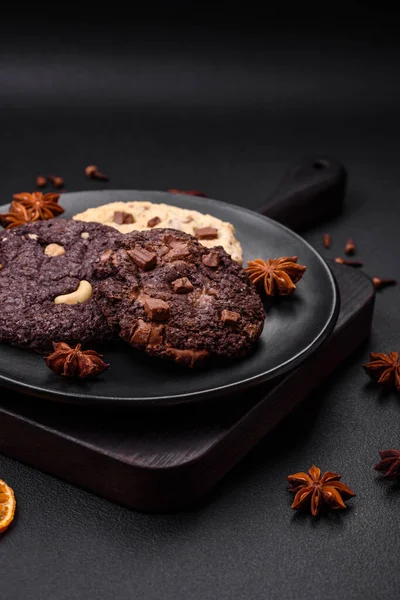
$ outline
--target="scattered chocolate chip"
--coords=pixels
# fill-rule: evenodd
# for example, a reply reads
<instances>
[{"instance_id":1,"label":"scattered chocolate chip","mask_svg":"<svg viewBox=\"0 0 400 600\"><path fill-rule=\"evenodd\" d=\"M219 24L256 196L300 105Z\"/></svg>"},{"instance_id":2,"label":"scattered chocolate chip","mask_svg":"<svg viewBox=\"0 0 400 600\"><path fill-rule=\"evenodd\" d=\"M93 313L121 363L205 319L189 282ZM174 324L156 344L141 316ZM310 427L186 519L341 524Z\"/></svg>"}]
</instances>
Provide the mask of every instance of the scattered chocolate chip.
<instances>
[{"instance_id":1,"label":"scattered chocolate chip","mask_svg":"<svg viewBox=\"0 0 400 600\"><path fill-rule=\"evenodd\" d=\"M230 325L236 325L242 316L237 312L231 311L224 309L221 314L221 319L225 324Z\"/></svg>"},{"instance_id":2,"label":"scattered chocolate chip","mask_svg":"<svg viewBox=\"0 0 400 600\"><path fill-rule=\"evenodd\" d=\"M113 222L117 224L123 224L124 218L125 213L121 211L114 211L113 218Z\"/></svg>"},{"instance_id":3,"label":"scattered chocolate chip","mask_svg":"<svg viewBox=\"0 0 400 600\"><path fill-rule=\"evenodd\" d=\"M213 268L217 268L219 265L219 256L218 254L214 252L209 252L211 253L205 254L202 257L202 263L208 267Z\"/></svg>"},{"instance_id":4,"label":"scattered chocolate chip","mask_svg":"<svg viewBox=\"0 0 400 600\"><path fill-rule=\"evenodd\" d=\"M121 297L124 295L128 302L133 303L137 301L140 296L141 292L137 284L133 284L131 287L130 285L128 290L124 290L124 292L118 293Z\"/></svg>"},{"instance_id":5,"label":"scattered chocolate chip","mask_svg":"<svg viewBox=\"0 0 400 600\"><path fill-rule=\"evenodd\" d=\"M187 277L182 277L171 282L171 286L176 294L184 294L189 293L193 291L194 287Z\"/></svg>"},{"instance_id":6,"label":"scattered chocolate chip","mask_svg":"<svg viewBox=\"0 0 400 600\"><path fill-rule=\"evenodd\" d=\"M146 271L153 269L156 265L157 261L157 256L154 252L150 252L138 245L136 245L133 250L127 252L132 261L139 267Z\"/></svg>"},{"instance_id":7,"label":"scattered chocolate chip","mask_svg":"<svg viewBox=\"0 0 400 600\"><path fill-rule=\"evenodd\" d=\"M163 234L162 242L165 244L170 245L172 241L178 242L177 238L173 236L170 232Z\"/></svg>"},{"instance_id":8,"label":"scattered chocolate chip","mask_svg":"<svg viewBox=\"0 0 400 600\"><path fill-rule=\"evenodd\" d=\"M112 255L112 251L113 250L109 249L105 251L100 257L101 262L105 262L109 260Z\"/></svg>"},{"instance_id":9,"label":"scattered chocolate chip","mask_svg":"<svg viewBox=\"0 0 400 600\"><path fill-rule=\"evenodd\" d=\"M183 241L174 239L169 242L170 249L165 256L168 260L173 260L183 258L190 254L190 249L187 243Z\"/></svg>"},{"instance_id":10,"label":"scattered chocolate chip","mask_svg":"<svg viewBox=\"0 0 400 600\"><path fill-rule=\"evenodd\" d=\"M169 348L168 352L178 364L181 364L192 368L196 365L201 364L209 354L206 350L196 350L190 349L184 350L173 348Z\"/></svg>"},{"instance_id":11,"label":"scattered chocolate chip","mask_svg":"<svg viewBox=\"0 0 400 600\"><path fill-rule=\"evenodd\" d=\"M212 288L205 288L204 293L210 296L218 297L218 291L216 289Z\"/></svg>"},{"instance_id":12,"label":"scattered chocolate chip","mask_svg":"<svg viewBox=\"0 0 400 600\"><path fill-rule=\"evenodd\" d=\"M144 305L145 300L146 300L150 297L141 289L137 289L135 293L135 300L140 304Z\"/></svg>"},{"instance_id":13,"label":"scattered chocolate chip","mask_svg":"<svg viewBox=\"0 0 400 600\"><path fill-rule=\"evenodd\" d=\"M47 183L47 178L43 176L37 176L36 179L36 187L41 188L45 187Z\"/></svg>"},{"instance_id":14,"label":"scattered chocolate chip","mask_svg":"<svg viewBox=\"0 0 400 600\"><path fill-rule=\"evenodd\" d=\"M250 338L252 338L256 335L257 331L257 326L252 324L247 324L244 329L247 334Z\"/></svg>"},{"instance_id":15,"label":"scattered chocolate chip","mask_svg":"<svg viewBox=\"0 0 400 600\"><path fill-rule=\"evenodd\" d=\"M167 246L161 245L163 246L159 246L158 252L160 256L163 256L167 254L170 250L171 249Z\"/></svg>"},{"instance_id":16,"label":"scattered chocolate chip","mask_svg":"<svg viewBox=\"0 0 400 600\"><path fill-rule=\"evenodd\" d=\"M154 345L161 344L163 340L164 326L165 325L157 325L153 324L151 325L151 329L150 336L148 342L150 345Z\"/></svg>"},{"instance_id":17,"label":"scattered chocolate chip","mask_svg":"<svg viewBox=\"0 0 400 600\"><path fill-rule=\"evenodd\" d=\"M135 324L132 330L131 340L130 340L132 344L142 345L146 346L150 337L151 331L151 324L147 323L140 318Z\"/></svg>"},{"instance_id":18,"label":"scattered chocolate chip","mask_svg":"<svg viewBox=\"0 0 400 600\"><path fill-rule=\"evenodd\" d=\"M117 224L121 225L122 224L131 224L135 222L135 220L132 214L124 212L125 211L115 211L113 217L113 221Z\"/></svg>"},{"instance_id":19,"label":"scattered chocolate chip","mask_svg":"<svg viewBox=\"0 0 400 600\"><path fill-rule=\"evenodd\" d=\"M168 303L162 300L150 297L145 300L144 304L144 308L149 317L154 321L162 322L168 320L170 315L170 308Z\"/></svg>"},{"instance_id":20,"label":"scattered chocolate chip","mask_svg":"<svg viewBox=\"0 0 400 600\"><path fill-rule=\"evenodd\" d=\"M64 186L64 180L62 177L51 175L50 176L49 174L48 179L52 184L54 188L63 188Z\"/></svg>"},{"instance_id":21,"label":"scattered chocolate chip","mask_svg":"<svg viewBox=\"0 0 400 600\"><path fill-rule=\"evenodd\" d=\"M159 224L161 221L161 219L157 216L155 216L147 222L147 226L150 228L152 228Z\"/></svg>"},{"instance_id":22,"label":"scattered chocolate chip","mask_svg":"<svg viewBox=\"0 0 400 600\"><path fill-rule=\"evenodd\" d=\"M218 231L216 228L210 227L202 227L204 228L200 228L195 231L195 236L199 239L203 239L210 240L218 238Z\"/></svg>"},{"instance_id":23,"label":"scattered chocolate chip","mask_svg":"<svg viewBox=\"0 0 400 600\"><path fill-rule=\"evenodd\" d=\"M169 246L172 248L176 248L180 249L182 248L187 249L188 247L187 242L184 241L173 237L169 240Z\"/></svg>"}]
</instances>

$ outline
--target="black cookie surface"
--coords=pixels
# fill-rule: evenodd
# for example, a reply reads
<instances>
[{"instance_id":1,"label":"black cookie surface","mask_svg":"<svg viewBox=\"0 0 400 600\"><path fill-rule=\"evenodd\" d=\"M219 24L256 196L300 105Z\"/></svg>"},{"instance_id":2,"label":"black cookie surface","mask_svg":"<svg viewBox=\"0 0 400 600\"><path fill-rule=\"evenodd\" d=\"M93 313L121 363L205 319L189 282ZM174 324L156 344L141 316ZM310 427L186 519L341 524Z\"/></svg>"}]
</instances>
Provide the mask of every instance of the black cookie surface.
<instances>
[{"instance_id":1,"label":"black cookie surface","mask_svg":"<svg viewBox=\"0 0 400 600\"><path fill-rule=\"evenodd\" d=\"M78 288L80 281L85 280L91 283L93 269L100 256L121 234L112 228L97 223L86 223L65 219L54 219L25 225L0 232L0 314L0 341L41 352L51 350L53 341L64 341L70 343L102 342L113 337L114 333L103 316L92 296L89 300L76 304L55 304L54 300L57 296L71 293Z\"/></svg>"},{"instance_id":2,"label":"black cookie surface","mask_svg":"<svg viewBox=\"0 0 400 600\"><path fill-rule=\"evenodd\" d=\"M97 291L97 300L111 328L118 328L121 337L135 347L144 350L149 354L173 360L192 367L203 362L204 358L219 357L236 358L248 353L261 334L264 321L264 311L260 297L242 269L221 247L209 249L201 245L194 237L179 231L167 229L128 233L115 241L113 247L103 255L93 277L98 278Z\"/></svg>"}]
</instances>

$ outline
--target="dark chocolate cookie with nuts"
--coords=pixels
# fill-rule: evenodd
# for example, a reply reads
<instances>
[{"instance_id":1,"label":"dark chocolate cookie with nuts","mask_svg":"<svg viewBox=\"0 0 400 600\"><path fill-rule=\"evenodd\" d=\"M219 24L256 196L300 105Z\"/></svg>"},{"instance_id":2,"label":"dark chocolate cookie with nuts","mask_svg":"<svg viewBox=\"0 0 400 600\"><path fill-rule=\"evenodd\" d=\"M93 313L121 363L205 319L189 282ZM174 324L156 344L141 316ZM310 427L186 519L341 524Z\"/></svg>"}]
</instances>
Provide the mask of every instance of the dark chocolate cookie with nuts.
<instances>
[{"instance_id":1,"label":"dark chocolate cookie with nuts","mask_svg":"<svg viewBox=\"0 0 400 600\"><path fill-rule=\"evenodd\" d=\"M110 227L95 223L86 223L65 219L36 222L0 232L0 341L21 347L43 352L52 349L52 342L66 342L70 344L102 342L112 338L115 334L94 301L92 272L101 254L122 234Z\"/></svg>"},{"instance_id":2,"label":"dark chocolate cookie with nuts","mask_svg":"<svg viewBox=\"0 0 400 600\"><path fill-rule=\"evenodd\" d=\"M112 247L104 253L94 276L99 279L96 286L98 302L112 329L118 328L121 337L133 346L146 352L150 355L172 360L190 367L199 365L208 357L238 358L248 353L260 336L264 321L264 311L259 295L240 266L228 256L222 247L206 248L192 236L176 230L166 229L156 229L151 231L129 233L115 241Z\"/></svg>"}]
</instances>

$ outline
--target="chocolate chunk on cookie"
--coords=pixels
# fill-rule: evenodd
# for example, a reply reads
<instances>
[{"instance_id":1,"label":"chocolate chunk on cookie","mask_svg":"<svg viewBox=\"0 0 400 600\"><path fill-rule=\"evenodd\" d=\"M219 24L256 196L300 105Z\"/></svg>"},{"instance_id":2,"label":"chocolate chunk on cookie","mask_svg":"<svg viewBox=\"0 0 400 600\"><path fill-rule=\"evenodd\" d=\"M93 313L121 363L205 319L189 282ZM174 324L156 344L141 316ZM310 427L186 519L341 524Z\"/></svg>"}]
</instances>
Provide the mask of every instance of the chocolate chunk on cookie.
<instances>
[{"instance_id":1,"label":"chocolate chunk on cookie","mask_svg":"<svg viewBox=\"0 0 400 600\"><path fill-rule=\"evenodd\" d=\"M125 211L115 211L114 214L113 219L115 224L120 225L126 224L130 224L134 223L134 218L132 214L124 212Z\"/></svg>"},{"instance_id":2,"label":"chocolate chunk on cookie","mask_svg":"<svg viewBox=\"0 0 400 600\"><path fill-rule=\"evenodd\" d=\"M202 227L204 228L200 228L195 231L195 236L200 240L210 240L217 239L218 237L218 231L216 228L212 227Z\"/></svg>"},{"instance_id":3,"label":"chocolate chunk on cookie","mask_svg":"<svg viewBox=\"0 0 400 600\"><path fill-rule=\"evenodd\" d=\"M240 320L241 316L240 313L224 309L221 314L221 319L224 324L232 325L236 325Z\"/></svg>"},{"instance_id":4,"label":"chocolate chunk on cookie","mask_svg":"<svg viewBox=\"0 0 400 600\"><path fill-rule=\"evenodd\" d=\"M206 248L193 236L175 230L158 228L149 231L133 232L117 239L112 246L102 257L94 274L97 301L111 328L117 328L121 337L133 346L151 355L171 360L190 367L196 366L213 357L235 358L243 356L249 352L261 334L264 321L264 311L260 297L239 264L231 259L222 247Z\"/></svg>"},{"instance_id":5,"label":"chocolate chunk on cookie","mask_svg":"<svg viewBox=\"0 0 400 600\"><path fill-rule=\"evenodd\" d=\"M193 286L190 281L187 277L183 277L175 280L176 281L171 282L171 286L174 292L179 294L192 292L194 290L194 286Z\"/></svg>"},{"instance_id":6,"label":"chocolate chunk on cookie","mask_svg":"<svg viewBox=\"0 0 400 600\"><path fill-rule=\"evenodd\" d=\"M95 302L95 293L92 272L101 255L117 239L123 236L118 231L104 225L64 219L55 219L20 226L14 229L0 232L0 262L3 266L0 272L0 341L21 347L44 352L52 349L52 342L66 342L70 344L103 342L112 338L115 334Z\"/></svg>"}]
</instances>

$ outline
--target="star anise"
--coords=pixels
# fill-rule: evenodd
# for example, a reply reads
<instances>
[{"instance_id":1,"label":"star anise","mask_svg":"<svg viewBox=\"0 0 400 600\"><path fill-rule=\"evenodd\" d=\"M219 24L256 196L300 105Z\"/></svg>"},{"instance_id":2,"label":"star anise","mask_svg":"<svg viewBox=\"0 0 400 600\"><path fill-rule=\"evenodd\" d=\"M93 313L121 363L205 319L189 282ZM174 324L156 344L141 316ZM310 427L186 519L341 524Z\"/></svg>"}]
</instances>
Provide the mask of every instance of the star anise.
<instances>
[{"instance_id":1,"label":"star anise","mask_svg":"<svg viewBox=\"0 0 400 600\"><path fill-rule=\"evenodd\" d=\"M297 264L298 256L292 257L283 257L275 259L268 259L265 261L261 259L257 259L248 262L248 266L245 270L248 275L251 282L258 286L263 286L265 293L269 296L280 295L284 296L292 294L296 288L295 284L300 280L306 269L305 266Z\"/></svg>"},{"instance_id":2,"label":"star anise","mask_svg":"<svg viewBox=\"0 0 400 600\"><path fill-rule=\"evenodd\" d=\"M103 362L102 355L93 350L82 351L79 343L75 348L71 348L67 343L63 342L57 343L53 342L54 352L45 358L46 363L49 368L58 374L69 377L85 378L97 375L106 369L110 365Z\"/></svg>"},{"instance_id":3,"label":"star anise","mask_svg":"<svg viewBox=\"0 0 400 600\"><path fill-rule=\"evenodd\" d=\"M13 211L5 214L0 214L0 225L6 229L10 229L29 222L33 222L31 211L27 209L21 205L16 205L13 207Z\"/></svg>"},{"instance_id":4,"label":"star anise","mask_svg":"<svg viewBox=\"0 0 400 600\"><path fill-rule=\"evenodd\" d=\"M388 386L394 386L400 392L400 371L399 352L391 352L387 354L379 353L370 353L370 362L363 365L364 370L372 379L380 384Z\"/></svg>"},{"instance_id":5,"label":"star anise","mask_svg":"<svg viewBox=\"0 0 400 600\"><path fill-rule=\"evenodd\" d=\"M53 193L42 194L42 192L24 193L14 194L12 203L10 209L10 213L14 213L21 206L27 209L30 215L30 221L45 220L51 219L56 216L63 213L64 209L58 204L59 194Z\"/></svg>"},{"instance_id":6,"label":"star anise","mask_svg":"<svg viewBox=\"0 0 400 600\"><path fill-rule=\"evenodd\" d=\"M397 479L400 475L400 450L390 449L392 450L386 450L378 451L382 459L374 468L378 471L383 473L385 478L392 480Z\"/></svg>"},{"instance_id":7,"label":"star anise","mask_svg":"<svg viewBox=\"0 0 400 600\"><path fill-rule=\"evenodd\" d=\"M290 484L289 491L296 494L291 509L298 509L309 508L313 516L318 515L323 505L327 505L330 509L343 509L347 507L343 501L355 496L355 493L350 490L346 485L339 481L341 476L332 472L327 472L321 477L321 470L313 465L307 473L301 472L288 476L288 480Z\"/></svg>"}]
</instances>

